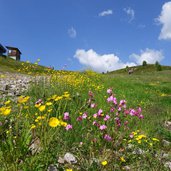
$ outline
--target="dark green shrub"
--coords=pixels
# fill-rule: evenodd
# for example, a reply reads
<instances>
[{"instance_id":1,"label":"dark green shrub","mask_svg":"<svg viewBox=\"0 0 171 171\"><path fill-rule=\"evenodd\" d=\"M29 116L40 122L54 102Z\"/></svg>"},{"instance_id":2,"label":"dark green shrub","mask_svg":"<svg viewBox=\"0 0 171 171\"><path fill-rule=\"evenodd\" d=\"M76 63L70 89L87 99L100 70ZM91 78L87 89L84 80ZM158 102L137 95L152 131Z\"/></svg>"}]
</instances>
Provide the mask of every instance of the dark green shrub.
<instances>
[{"instance_id":1,"label":"dark green shrub","mask_svg":"<svg viewBox=\"0 0 171 171\"><path fill-rule=\"evenodd\" d=\"M147 62L145 61L143 61L142 65L145 66L147 66Z\"/></svg>"}]
</instances>

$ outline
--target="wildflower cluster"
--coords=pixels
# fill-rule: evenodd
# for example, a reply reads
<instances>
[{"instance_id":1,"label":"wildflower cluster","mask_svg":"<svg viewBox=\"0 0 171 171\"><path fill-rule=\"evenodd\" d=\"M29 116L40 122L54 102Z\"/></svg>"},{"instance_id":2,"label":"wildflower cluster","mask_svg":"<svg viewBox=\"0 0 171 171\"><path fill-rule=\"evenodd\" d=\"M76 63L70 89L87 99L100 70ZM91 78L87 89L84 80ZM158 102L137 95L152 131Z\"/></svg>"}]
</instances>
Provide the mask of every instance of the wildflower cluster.
<instances>
[{"instance_id":1,"label":"wildflower cluster","mask_svg":"<svg viewBox=\"0 0 171 171\"><path fill-rule=\"evenodd\" d=\"M9 100L5 102L4 105L5 106L0 107L0 115L2 115L6 116L10 114L11 112L11 106L10 105L11 101Z\"/></svg>"},{"instance_id":2,"label":"wildflower cluster","mask_svg":"<svg viewBox=\"0 0 171 171\"><path fill-rule=\"evenodd\" d=\"M156 144L158 141L159 143L159 139L152 137L154 138L151 138L144 134L141 134L140 130L136 130L138 131L131 132L129 136L130 138L128 141L128 143L137 144L141 145L139 144L145 145L152 146Z\"/></svg>"}]
</instances>

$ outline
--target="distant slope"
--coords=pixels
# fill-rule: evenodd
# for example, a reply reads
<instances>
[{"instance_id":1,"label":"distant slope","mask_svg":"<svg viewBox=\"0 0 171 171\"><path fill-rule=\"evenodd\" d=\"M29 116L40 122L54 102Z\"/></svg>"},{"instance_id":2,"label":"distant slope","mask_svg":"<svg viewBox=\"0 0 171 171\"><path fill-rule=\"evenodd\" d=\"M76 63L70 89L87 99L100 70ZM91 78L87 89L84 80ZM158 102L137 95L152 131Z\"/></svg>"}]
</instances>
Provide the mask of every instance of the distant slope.
<instances>
[{"instance_id":1,"label":"distant slope","mask_svg":"<svg viewBox=\"0 0 171 171\"><path fill-rule=\"evenodd\" d=\"M47 67L41 66L37 64L33 64L25 62L20 61L16 61L10 58L6 57L7 58L3 57L0 56L0 72L13 72L28 73L32 74L35 73L40 73L47 72L47 70L49 70Z\"/></svg>"},{"instance_id":2,"label":"distant slope","mask_svg":"<svg viewBox=\"0 0 171 171\"><path fill-rule=\"evenodd\" d=\"M146 66L142 66L142 65L140 66L136 66L122 69L109 72L106 74L128 74L128 70L131 69L133 69L133 74L137 74L150 73L155 72L159 72L161 71L157 71L156 66L153 64L149 64ZM167 70L171 70L171 66L160 66L162 67L162 71Z\"/></svg>"}]
</instances>

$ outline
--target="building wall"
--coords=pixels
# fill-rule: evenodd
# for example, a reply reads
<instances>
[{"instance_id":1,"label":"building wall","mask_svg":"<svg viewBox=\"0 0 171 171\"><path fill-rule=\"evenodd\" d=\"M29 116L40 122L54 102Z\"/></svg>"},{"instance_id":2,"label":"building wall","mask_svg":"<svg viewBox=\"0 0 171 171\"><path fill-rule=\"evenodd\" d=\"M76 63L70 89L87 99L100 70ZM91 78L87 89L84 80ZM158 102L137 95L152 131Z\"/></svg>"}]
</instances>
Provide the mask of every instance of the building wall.
<instances>
[{"instance_id":1,"label":"building wall","mask_svg":"<svg viewBox=\"0 0 171 171\"><path fill-rule=\"evenodd\" d=\"M8 56L11 58L15 60L17 59L16 56Z\"/></svg>"},{"instance_id":2,"label":"building wall","mask_svg":"<svg viewBox=\"0 0 171 171\"><path fill-rule=\"evenodd\" d=\"M20 53L16 50L8 50L8 56L13 59L16 60L20 60Z\"/></svg>"}]
</instances>

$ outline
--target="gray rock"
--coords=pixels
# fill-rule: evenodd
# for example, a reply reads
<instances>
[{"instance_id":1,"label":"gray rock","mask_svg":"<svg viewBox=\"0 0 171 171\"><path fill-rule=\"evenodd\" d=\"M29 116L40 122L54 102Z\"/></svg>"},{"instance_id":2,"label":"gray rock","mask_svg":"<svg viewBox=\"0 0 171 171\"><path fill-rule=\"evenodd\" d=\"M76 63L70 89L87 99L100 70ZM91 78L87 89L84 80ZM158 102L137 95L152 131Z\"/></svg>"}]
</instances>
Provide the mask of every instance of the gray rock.
<instances>
[{"instance_id":1,"label":"gray rock","mask_svg":"<svg viewBox=\"0 0 171 171\"><path fill-rule=\"evenodd\" d=\"M33 139L29 147L30 152L31 150L32 155L33 155L40 152L42 149L41 145L40 140L37 136L35 139Z\"/></svg>"},{"instance_id":2,"label":"gray rock","mask_svg":"<svg viewBox=\"0 0 171 171\"><path fill-rule=\"evenodd\" d=\"M39 83L41 82L48 85L50 82L50 77L46 76L32 76L19 73L18 73L0 72L1 75L1 73L5 76L4 77L0 77L0 98L4 98L8 96L15 98L20 95L27 91L32 83L35 84L36 82Z\"/></svg>"},{"instance_id":3,"label":"gray rock","mask_svg":"<svg viewBox=\"0 0 171 171\"><path fill-rule=\"evenodd\" d=\"M145 153L146 152L139 148L137 149L136 149L131 153L136 154L140 154L140 155Z\"/></svg>"},{"instance_id":4,"label":"gray rock","mask_svg":"<svg viewBox=\"0 0 171 171\"><path fill-rule=\"evenodd\" d=\"M169 161L170 162L167 162L163 165L170 170L171 170L171 162Z\"/></svg>"},{"instance_id":5,"label":"gray rock","mask_svg":"<svg viewBox=\"0 0 171 171\"><path fill-rule=\"evenodd\" d=\"M123 169L124 170L128 171L132 169L128 166L124 166Z\"/></svg>"},{"instance_id":6,"label":"gray rock","mask_svg":"<svg viewBox=\"0 0 171 171\"><path fill-rule=\"evenodd\" d=\"M163 146L167 147L171 145L171 142L170 142L166 140L162 140Z\"/></svg>"},{"instance_id":7,"label":"gray rock","mask_svg":"<svg viewBox=\"0 0 171 171\"><path fill-rule=\"evenodd\" d=\"M165 121L165 122L164 126L169 130L171 131L171 121Z\"/></svg>"},{"instance_id":8,"label":"gray rock","mask_svg":"<svg viewBox=\"0 0 171 171\"><path fill-rule=\"evenodd\" d=\"M51 164L50 164L47 170L48 171L58 171L57 167L55 165Z\"/></svg>"},{"instance_id":9,"label":"gray rock","mask_svg":"<svg viewBox=\"0 0 171 171\"><path fill-rule=\"evenodd\" d=\"M63 164L65 163L65 160L61 157L58 158L58 163Z\"/></svg>"},{"instance_id":10,"label":"gray rock","mask_svg":"<svg viewBox=\"0 0 171 171\"><path fill-rule=\"evenodd\" d=\"M74 155L70 153L66 153L64 156L64 160L69 163L72 164L78 163L77 162L77 161Z\"/></svg>"}]
</instances>

